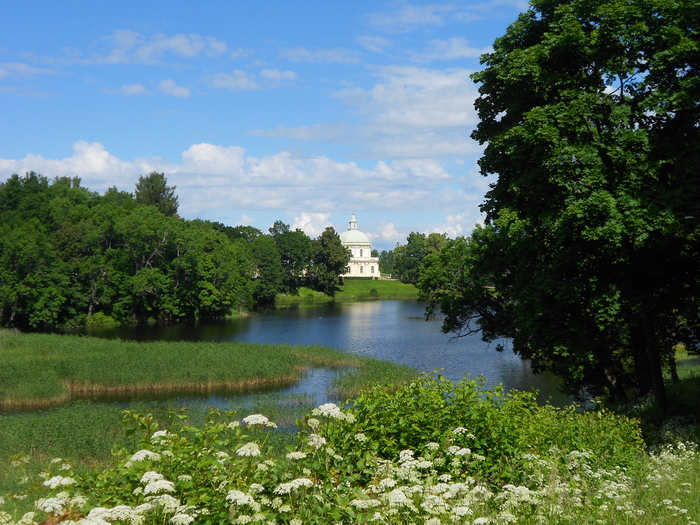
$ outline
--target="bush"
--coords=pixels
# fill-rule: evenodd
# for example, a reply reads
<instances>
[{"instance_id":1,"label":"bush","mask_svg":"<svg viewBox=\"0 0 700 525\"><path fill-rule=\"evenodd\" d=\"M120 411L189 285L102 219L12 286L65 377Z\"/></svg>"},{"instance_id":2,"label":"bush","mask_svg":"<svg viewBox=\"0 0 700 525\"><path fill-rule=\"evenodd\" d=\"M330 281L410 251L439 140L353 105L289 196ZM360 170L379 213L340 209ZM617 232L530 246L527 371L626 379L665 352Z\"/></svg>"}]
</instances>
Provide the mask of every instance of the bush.
<instances>
[{"instance_id":1,"label":"bush","mask_svg":"<svg viewBox=\"0 0 700 525\"><path fill-rule=\"evenodd\" d=\"M438 445L442 448L456 447L469 457L469 472L496 487L506 483L524 484L532 454L548 458L555 454L564 459L571 451L586 451L596 468L627 467L641 457L644 446L638 421L617 416L603 409L579 414L573 406L561 409L537 404L535 394L520 392L505 393L502 387L486 390L483 380L463 380L456 385L440 376L436 378L424 375L405 386L395 389L379 387L362 393L348 409L355 423L339 421L328 430L329 445L343 455L371 453L385 459L396 458L403 450L413 450L421 454L428 454L428 448ZM367 436L365 450L360 450L353 436L358 432ZM447 461L437 472L449 472L451 467Z\"/></svg>"}]
</instances>

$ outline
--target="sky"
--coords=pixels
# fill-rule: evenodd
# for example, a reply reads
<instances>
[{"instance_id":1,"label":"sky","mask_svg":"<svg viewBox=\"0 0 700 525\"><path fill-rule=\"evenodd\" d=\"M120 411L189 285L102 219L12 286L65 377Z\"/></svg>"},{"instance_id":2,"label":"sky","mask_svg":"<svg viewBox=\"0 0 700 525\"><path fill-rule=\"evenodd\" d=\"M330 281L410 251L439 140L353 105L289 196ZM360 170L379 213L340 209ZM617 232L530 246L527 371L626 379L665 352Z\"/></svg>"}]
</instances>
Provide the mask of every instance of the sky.
<instances>
[{"instance_id":1,"label":"sky","mask_svg":"<svg viewBox=\"0 0 700 525\"><path fill-rule=\"evenodd\" d=\"M524 0L475 0L438 2L326 1L210 0L206 2L166 1L0 1L0 181L32 170L48 177L78 176L86 188L101 193L111 187L132 193L139 177L155 171L164 173L179 198L181 216L255 227L265 232L278 219L315 237L328 226L344 231L353 212L360 228L380 251L404 243L409 232L446 233L451 237L466 235L483 219L478 208L492 179L481 175L476 164L483 148L469 137L478 120L473 105L478 89L469 76L480 69L479 58L528 5Z\"/></svg>"}]
</instances>

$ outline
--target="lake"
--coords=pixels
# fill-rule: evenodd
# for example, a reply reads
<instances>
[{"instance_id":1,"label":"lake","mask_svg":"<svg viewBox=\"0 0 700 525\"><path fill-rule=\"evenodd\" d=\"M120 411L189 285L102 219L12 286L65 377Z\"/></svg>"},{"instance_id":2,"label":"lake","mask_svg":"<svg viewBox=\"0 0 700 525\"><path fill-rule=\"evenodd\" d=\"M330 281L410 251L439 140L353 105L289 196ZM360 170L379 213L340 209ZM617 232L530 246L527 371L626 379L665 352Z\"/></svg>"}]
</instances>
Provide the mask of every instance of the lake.
<instances>
[{"instance_id":1,"label":"lake","mask_svg":"<svg viewBox=\"0 0 700 525\"><path fill-rule=\"evenodd\" d=\"M320 305L283 308L247 317L215 321L199 321L190 323L159 325L95 326L86 328L85 333L92 336L144 341L155 340L170 340L272 343L330 346L353 354L369 356L401 363L425 372L439 371L446 378L457 382L467 374L485 377L489 386L501 383L508 389L528 390L538 389L540 402L548 400L559 406L570 403L572 399L558 392L555 377L550 374L533 375L529 362L513 354L508 348L508 341L499 341L507 348L503 353L495 350L497 343L484 343L477 334L456 339L440 332L441 320L425 321L424 316L425 304L417 301L392 300L382 301L324 303ZM283 393L303 393L315 396L319 403L327 401L325 392L336 372L324 369L311 370L299 384L279 391ZM193 402L220 405L227 403L229 399L216 396L183 400L184 405Z\"/></svg>"}]
</instances>

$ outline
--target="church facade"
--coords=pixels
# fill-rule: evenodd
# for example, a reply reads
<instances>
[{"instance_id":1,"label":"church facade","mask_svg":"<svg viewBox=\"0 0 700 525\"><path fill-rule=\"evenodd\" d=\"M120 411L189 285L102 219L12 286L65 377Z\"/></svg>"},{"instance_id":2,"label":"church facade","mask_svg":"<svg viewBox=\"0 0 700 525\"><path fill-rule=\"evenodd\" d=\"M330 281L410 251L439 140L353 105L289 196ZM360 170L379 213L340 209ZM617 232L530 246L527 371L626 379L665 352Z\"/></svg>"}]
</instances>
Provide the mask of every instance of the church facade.
<instances>
[{"instance_id":1,"label":"church facade","mask_svg":"<svg viewBox=\"0 0 700 525\"><path fill-rule=\"evenodd\" d=\"M379 267L379 259L376 257L372 257L372 248L371 243L366 235L357 229L357 222L354 213L353 213L349 222L349 228L340 234L341 243L351 251L351 257L343 277L348 278L357 277L376 278L380 278Z\"/></svg>"}]
</instances>

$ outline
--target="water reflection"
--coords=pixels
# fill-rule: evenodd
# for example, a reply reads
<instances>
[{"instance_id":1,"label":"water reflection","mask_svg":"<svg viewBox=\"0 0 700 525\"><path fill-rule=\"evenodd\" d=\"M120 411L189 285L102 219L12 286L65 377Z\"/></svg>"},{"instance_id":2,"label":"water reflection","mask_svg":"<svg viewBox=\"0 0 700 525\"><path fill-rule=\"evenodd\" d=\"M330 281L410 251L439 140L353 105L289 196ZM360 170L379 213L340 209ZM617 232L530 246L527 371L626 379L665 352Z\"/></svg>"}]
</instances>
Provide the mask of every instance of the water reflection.
<instances>
[{"instance_id":1,"label":"water reflection","mask_svg":"<svg viewBox=\"0 0 700 525\"><path fill-rule=\"evenodd\" d=\"M501 383L508 389L528 390L536 389L540 391L539 400L548 400L557 405L569 403L571 399L557 392L556 379L550 374L533 375L529 362L514 355L510 351L496 352L496 343L486 344L476 335L455 339L441 332L439 320L424 321L425 304L414 301L374 301L349 303L327 303L318 306L282 309L248 317L217 321L202 321L180 324L112 327L89 327L85 332L92 336L140 340L235 341L261 343L280 343L329 346L355 354L375 357L404 364L425 372L438 371L447 378L456 382L466 375L485 377L489 386ZM318 370L310 372L303 381L283 391L315 395L323 402L327 388L336 372L331 370Z\"/></svg>"}]
</instances>

